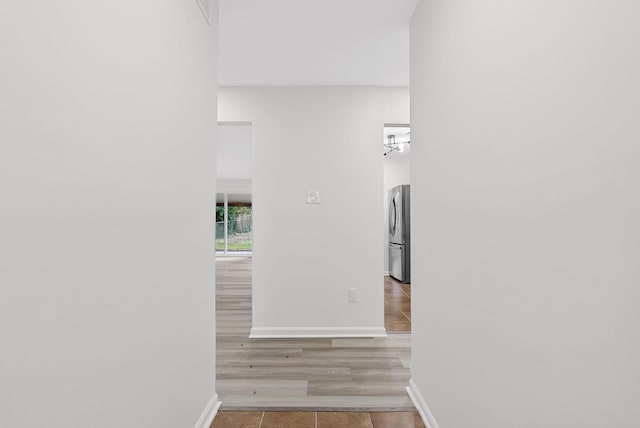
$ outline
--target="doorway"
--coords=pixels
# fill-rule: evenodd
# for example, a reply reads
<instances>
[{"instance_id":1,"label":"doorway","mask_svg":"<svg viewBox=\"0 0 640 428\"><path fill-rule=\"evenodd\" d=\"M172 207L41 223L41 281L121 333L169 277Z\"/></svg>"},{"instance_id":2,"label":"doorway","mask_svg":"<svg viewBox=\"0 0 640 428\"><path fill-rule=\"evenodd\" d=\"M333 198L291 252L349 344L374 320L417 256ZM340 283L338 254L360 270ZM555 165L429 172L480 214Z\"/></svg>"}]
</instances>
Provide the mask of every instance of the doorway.
<instances>
[{"instance_id":1,"label":"doorway","mask_svg":"<svg viewBox=\"0 0 640 428\"><path fill-rule=\"evenodd\" d=\"M411 332L410 238L410 124L385 124L383 129L384 183L384 224L383 228L384 238L384 317L385 327L388 333L404 333ZM404 209L399 209L399 203L403 204Z\"/></svg>"},{"instance_id":2,"label":"doorway","mask_svg":"<svg viewBox=\"0 0 640 428\"><path fill-rule=\"evenodd\" d=\"M222 410L261 409L297 409L320 408L336 411L363 409L415 411L415 407L405 390L410 378L411 356L411 339L409 334L394 334L387 337L345 338L320 337L316 338L289 338L249 339L253 312L253 257L234 257L231 239L232 207L254 208L238 198L243 195L251 197L251 192L243 192L228 178L218 180L219 193L217 200L218 237L224 237L217 244L220 256L216 259L216 389L223 403ZM221 131L239 131L234 125L221 126ZM404 305L400 309L410 313L405 300ZM219 171L224 171L227 166L220 166Z\"/></svg>"}]
</instances>

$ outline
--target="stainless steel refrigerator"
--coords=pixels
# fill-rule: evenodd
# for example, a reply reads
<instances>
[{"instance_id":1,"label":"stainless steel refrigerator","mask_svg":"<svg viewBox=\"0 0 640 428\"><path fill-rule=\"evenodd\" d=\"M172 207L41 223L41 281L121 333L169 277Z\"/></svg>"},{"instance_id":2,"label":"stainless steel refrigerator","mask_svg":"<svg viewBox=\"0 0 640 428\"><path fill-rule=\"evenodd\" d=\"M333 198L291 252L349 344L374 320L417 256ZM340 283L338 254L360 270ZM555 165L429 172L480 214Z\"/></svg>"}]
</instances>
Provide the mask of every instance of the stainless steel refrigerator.
<instances>
[{"instance_id":1,"label":"stainless steel refrigerator","mask_svg":"<svg viewBox=\"0 0 640 428\"><path fill-rule=\"evenodd\" d=\"M404 283L410 283L410 185L400 185L393 188L389 191L389 263L390 275L394 278Z\"/></svg>"}]
</instances>

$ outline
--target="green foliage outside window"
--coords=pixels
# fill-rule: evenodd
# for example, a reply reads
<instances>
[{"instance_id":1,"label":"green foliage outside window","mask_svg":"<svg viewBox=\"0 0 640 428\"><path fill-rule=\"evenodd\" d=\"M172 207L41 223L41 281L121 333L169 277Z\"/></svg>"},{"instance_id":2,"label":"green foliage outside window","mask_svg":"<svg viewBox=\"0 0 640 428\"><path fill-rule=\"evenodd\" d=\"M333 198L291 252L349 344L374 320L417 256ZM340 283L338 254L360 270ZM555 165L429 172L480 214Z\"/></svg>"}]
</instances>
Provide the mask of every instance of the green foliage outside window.
<instances>
[{"instance_id":1,"label":"green foliage outside window","mask_svg":"<svg viewBox=\"0 0 640 428\"><path fill-rule=\"evenodd\" d=\"M251 237L252 229L252 206L230 206L228 208L228 240L227 247L229 251L250 251L252 248L252 241ZM216 250L220 251L224 250L224 205L216 205Z\"/></svg>"}]
</instances>

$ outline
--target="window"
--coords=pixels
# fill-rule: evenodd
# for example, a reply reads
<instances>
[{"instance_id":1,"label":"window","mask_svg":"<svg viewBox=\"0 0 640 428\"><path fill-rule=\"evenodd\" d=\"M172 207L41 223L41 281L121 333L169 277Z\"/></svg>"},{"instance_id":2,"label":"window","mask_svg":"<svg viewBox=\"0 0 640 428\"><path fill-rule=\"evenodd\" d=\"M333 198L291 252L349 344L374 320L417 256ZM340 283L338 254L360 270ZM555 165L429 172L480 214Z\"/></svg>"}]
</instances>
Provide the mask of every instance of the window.
<instances>
[{"instance_id":1,"label":"window","mask_svg":"<svg viewBox=\"0 0 640 428\"><path fill-rule=\"evenodd\" d=\"M225 213L224 195L219 195L223 198L223 202L216 201L216 213L215 244L215 248L216 252L225 252L225 218L224 211Z\"/></svg>"},{"instance_id":2,"label":"window","mask_svg":"<svg viewBox=\"0 0 640 428\"><path fill-rule=\"evenodd\" d=\"M250 195L238 195L224 194L217 197L216 210L216 252L226 253L252 252L252 207Z\"/></svg>"}]
</instances>

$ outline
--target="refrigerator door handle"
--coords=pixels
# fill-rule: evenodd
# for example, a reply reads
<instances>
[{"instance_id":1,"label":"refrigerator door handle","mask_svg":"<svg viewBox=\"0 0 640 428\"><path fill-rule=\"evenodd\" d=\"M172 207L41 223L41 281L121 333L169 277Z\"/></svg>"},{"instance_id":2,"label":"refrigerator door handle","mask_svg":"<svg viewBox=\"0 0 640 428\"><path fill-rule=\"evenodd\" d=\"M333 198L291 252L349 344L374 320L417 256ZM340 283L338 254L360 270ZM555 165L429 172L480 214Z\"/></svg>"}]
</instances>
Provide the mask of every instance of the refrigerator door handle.
<instances>
[{"instance_id":1,"label":"refrigerator door handle","mask_svg":"<svg viewBox=\"0 0 640 428\"><path fill-rule=\"evenodd\" d=\"M393 236L395 235L397 222L397 211L395 197L393 197L392 200L391 209L389 214L390 230L390 235Z\"/></svg>"}]
</instances>

